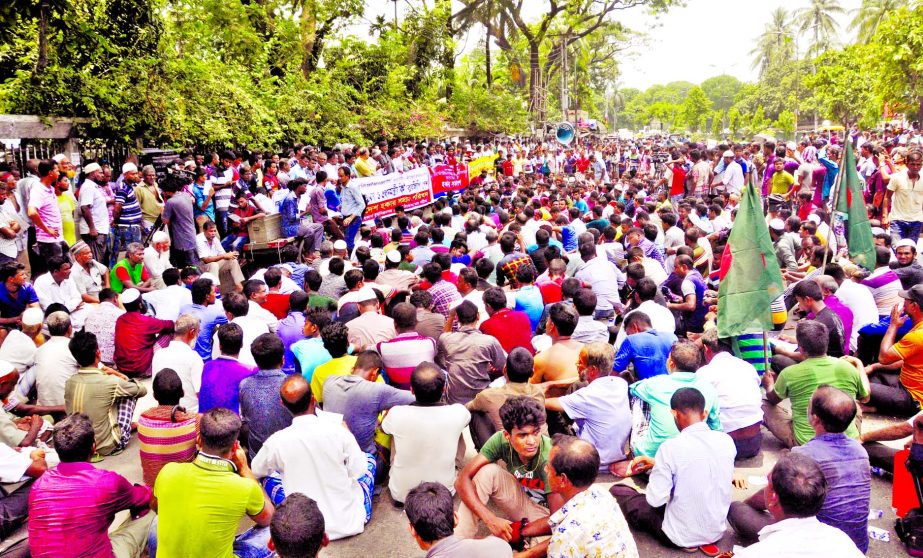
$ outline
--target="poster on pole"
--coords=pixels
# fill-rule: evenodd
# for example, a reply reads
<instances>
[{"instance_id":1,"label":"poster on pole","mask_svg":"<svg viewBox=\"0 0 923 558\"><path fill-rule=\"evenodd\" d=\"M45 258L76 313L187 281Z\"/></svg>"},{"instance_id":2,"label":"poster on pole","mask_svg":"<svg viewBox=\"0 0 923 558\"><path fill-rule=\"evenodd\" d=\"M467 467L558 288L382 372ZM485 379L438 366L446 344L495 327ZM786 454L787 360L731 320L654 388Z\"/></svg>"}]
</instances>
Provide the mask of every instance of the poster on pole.
<instances>
[{"instance_id":1,"label":"poster on pole","mask_svg":"<svg viewBox=\"0 0 923 558\"><path fill-rule=\"evenodd\" d=\"M468 163L468 176L472 178L478 176L482 170L487 170L490 175L494 173L495 162L498 157L498 154L491 154L474 159Z\"/></svg>"},{"instance_id":2,"label":"poster on pole","mask_svg":"<svg viewBox=\"0 0 923 558\"><path fill-rule=\"evenodd\" d=\"M395 173L354 179L368 203L364 219L369 220L394 215L396 205L403 205L406 210L411 210L431 203L433 199L430 172L425 166L403 173Z\"/></svg>"},{"instance_id":3,"label":"poster on pole","mask_svg":"<svg viewBox=\"0 0 923 558\"><path fill-rule=\"evenodd\" d=\"M469 178L467 165L461 163L453 164L449 164L437 165L430 168L433 198L437 198L448 194L455 191L461 190L467 187L469 183Z\"/></svg>"}]
</instances>

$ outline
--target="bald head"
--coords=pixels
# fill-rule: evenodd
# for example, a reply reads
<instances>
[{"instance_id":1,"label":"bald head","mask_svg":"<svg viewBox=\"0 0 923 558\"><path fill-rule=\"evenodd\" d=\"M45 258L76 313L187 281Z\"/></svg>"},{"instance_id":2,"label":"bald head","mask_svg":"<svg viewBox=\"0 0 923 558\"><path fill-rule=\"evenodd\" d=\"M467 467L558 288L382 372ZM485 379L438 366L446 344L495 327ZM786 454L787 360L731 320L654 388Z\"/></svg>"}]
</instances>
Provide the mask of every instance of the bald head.
<instances>
[{"instance_id":1,"label":"bald head","mask_svg":"<svg viewBox=\"0 0 923 558\"><path fill-rule=\"evenodd\" d=\"M816 389L811 400L811 416L816 420L815 431L819 425L826 433L842 433L849 427L858 412L856 402L851 396L839 389L829 385L823 384Z\"/></svg>"},{"instance_id":2,"label":"bald head","mask_svg":"<svg viewBox=\"0 0 923 558\"><path fill-rule=\"evenodd\" d=\"M310 385L306 379L300 374L292 374L285 379L280 389L280 395L283 405L291 412L293 416L298 416L307 413L310 404L311 396Z\"/></svg>"},{"instance_id":3,"label":"bald head","mask_svg":"<svg viewBox=\"0 0 923 558\"><path fill-rule=\"evenodd\" d=\"M581 439L571 436L557 435L554 440L553 452L551 456L551 465L558 476L566 476L574 488L580 489L588 487L596 480L600 464L600 459L597 449L591 444Z\"/></svg>"}]
</instances>

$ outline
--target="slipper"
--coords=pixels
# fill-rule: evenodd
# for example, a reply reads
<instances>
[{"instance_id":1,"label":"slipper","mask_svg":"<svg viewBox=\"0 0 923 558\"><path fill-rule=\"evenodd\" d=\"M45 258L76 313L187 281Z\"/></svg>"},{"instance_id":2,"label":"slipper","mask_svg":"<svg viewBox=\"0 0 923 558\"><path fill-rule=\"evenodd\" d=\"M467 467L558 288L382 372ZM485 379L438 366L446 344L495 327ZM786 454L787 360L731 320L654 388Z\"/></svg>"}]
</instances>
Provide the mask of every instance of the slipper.
<instances>
[{"instance_id":1,"label":"slipper","mask_svg":"<svg viewBox=\"0 0 923 558\"><path fill-rule=\"evenodd\" d=\"M101 462L104 458L97 452L93 454L93 455L90 459L90 463L97 463Z\"/></svg>"},{"instance_id":2,"label":"slipper","mask_svg":"<svg viewBox=\"0 0 923 558\"><path fill-rule=\"evenodd\" d=\"M707 556L714 557L718 556L721 552L719 547L715 544L708 544L706 545L701 545L698 549Z\"/></svg>"}]
</instances>

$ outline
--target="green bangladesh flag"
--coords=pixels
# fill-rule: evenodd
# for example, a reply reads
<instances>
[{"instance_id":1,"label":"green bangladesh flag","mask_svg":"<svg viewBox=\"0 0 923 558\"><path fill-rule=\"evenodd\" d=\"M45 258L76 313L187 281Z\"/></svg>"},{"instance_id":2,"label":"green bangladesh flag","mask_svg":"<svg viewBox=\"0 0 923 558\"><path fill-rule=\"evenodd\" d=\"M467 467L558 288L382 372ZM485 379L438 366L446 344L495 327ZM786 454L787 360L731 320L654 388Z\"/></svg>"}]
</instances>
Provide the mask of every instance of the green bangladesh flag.
<instances>
[{"instance_id":1,"label":"green bangladesh flag","mask_svg":"<svg viewBox=\"0 0 923 558\"><path fill-rule=\"evenodd\" d=\"M783 280L763 212L760 197L753 183L746 185L742 191L740 204L728 241L721 259L717 322L719 337L724 338L738 336L745 333L773 331L771 303L783 293Z\"/></svg>"},{"instance_id":2,"label":"green bangladesh flag","mask_svg":"<svg viewBox=\"0 0 923 558\"><path fill-rule=\"evenodd\" d=\"M849 255L852 261L868 270L874 270L876 263L876 254L873 236L863 196L863 183L857 172L857 167L853 148L851 142L846 142L844 160L841 166L839 192L835 210L846 215L847 223L846 232Z\"/></svg>"}]
</instances>

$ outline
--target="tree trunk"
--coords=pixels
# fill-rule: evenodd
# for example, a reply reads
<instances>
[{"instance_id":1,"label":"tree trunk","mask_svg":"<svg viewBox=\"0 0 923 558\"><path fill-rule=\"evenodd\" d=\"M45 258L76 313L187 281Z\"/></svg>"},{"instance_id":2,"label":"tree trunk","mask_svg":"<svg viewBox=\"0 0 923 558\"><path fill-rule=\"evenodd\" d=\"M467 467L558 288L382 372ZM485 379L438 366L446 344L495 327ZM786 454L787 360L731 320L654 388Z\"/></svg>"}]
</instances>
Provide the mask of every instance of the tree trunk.
<instances>
[{"instance_id":1,"label":"tree trunk","mask_svg":"<svg viewBox=\"0 0 923 558\"><path fill-rule=\"evenodd\" d=\"M529 102L530 112L536 124L542 123L545 119L545 108L540 98L541 74L539 51L539 44L535 41L529 41L530 70L529 79Z\"/></svg>"},{"instance_id":2,"label":"tree trunk","mask_svg":"<svg viewBox=\"0 0 923 558\"><path fill-rule=\"evenodd\" d=\"M491 53L490 49L491 33L491 28L489 24L486 27L485 54L485 61L486 81L487 89L489 90L492 84L491 67Z\"/></svg>"},{"instance_id":3,"label":"tree trunk","mask_svg":"<svg viewBox=\"0 0 923 558\"><path fill-rule=\"evenodd\" d=\"M301 69L305 79L308 79L316 67L317 60L314 57L317 27L316 4L314 0L307 0L303 3L300 21L300 30L303 60L301 65Z\"/></svg>"},{"instance_id":4,"label":"tree trunk","mask_svg":"<svg viewBox=\"0 0 923 558\"><path fill-rule=\"evenodd\" d=\"M48 42L47 38L48 32L48 27L49 7L47 1L43 0L40 4L40 20L39 27L38 56L34 73L37 76L43 74L48 64Z\"/></svg>"},{"instance_id":5,"label":"tree trunk","mask_svg":"<svg viewBox=\"0 0 923 558\"><path fill-rule=\"evenodd\" d=\"M445 99L448 100L451 98L454 86L454 30L452 24L452 12L450 0L443 0L446 2L445 13L445 30L447 43L443 48L442 61L445 86Z\"/></svg>"}]
</instances>

